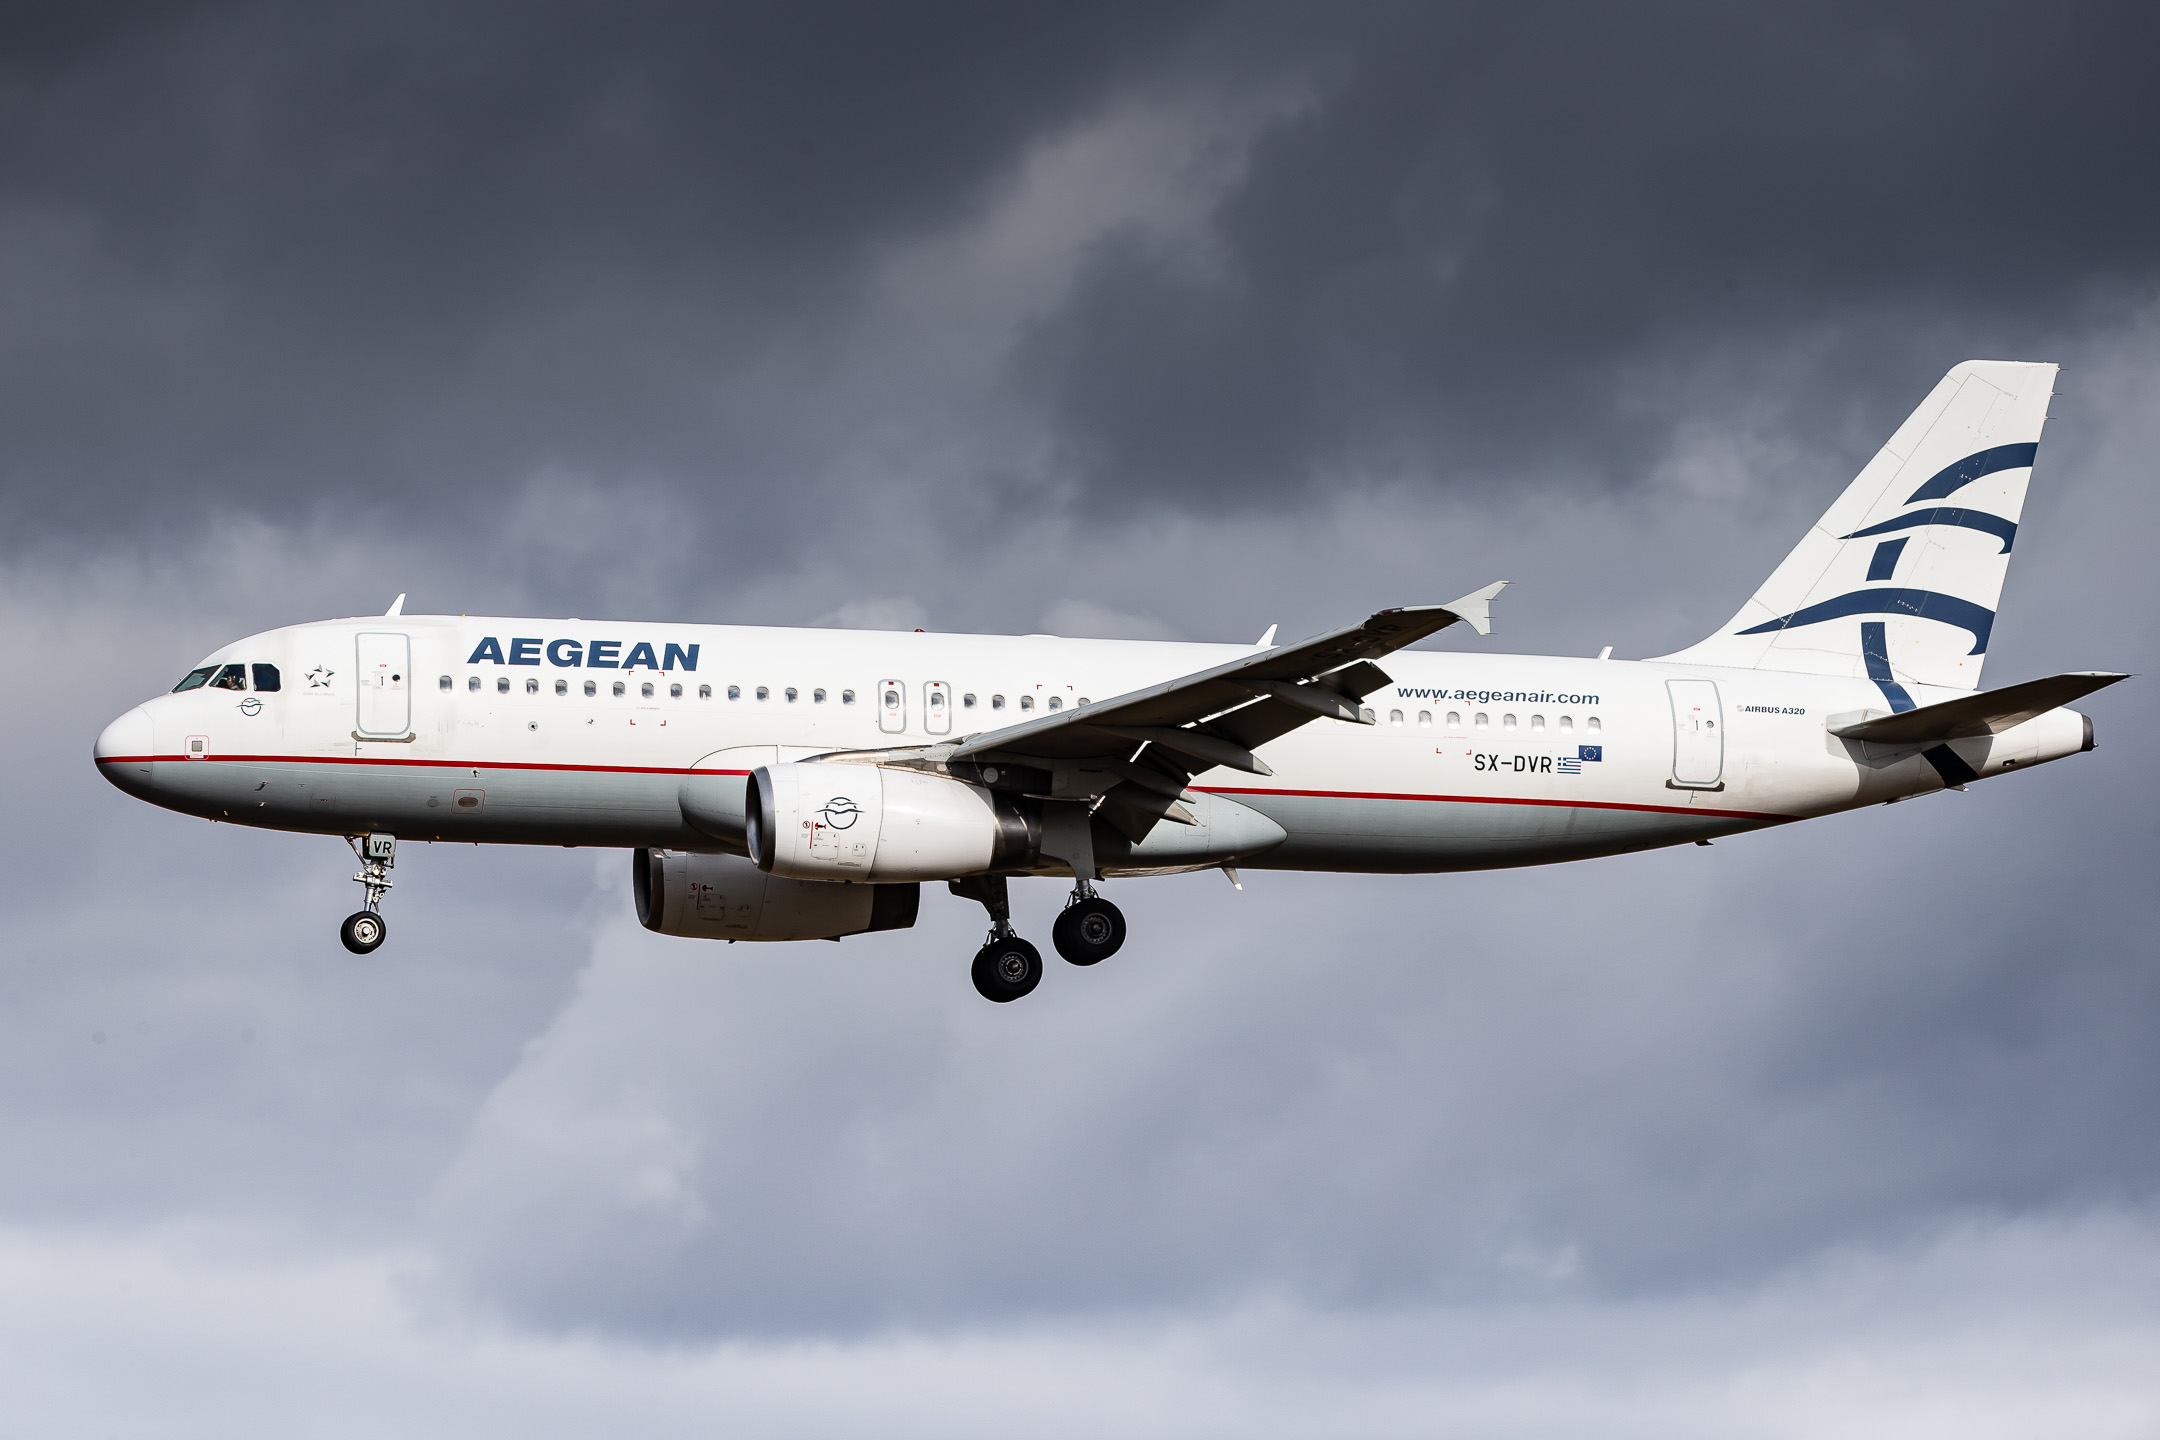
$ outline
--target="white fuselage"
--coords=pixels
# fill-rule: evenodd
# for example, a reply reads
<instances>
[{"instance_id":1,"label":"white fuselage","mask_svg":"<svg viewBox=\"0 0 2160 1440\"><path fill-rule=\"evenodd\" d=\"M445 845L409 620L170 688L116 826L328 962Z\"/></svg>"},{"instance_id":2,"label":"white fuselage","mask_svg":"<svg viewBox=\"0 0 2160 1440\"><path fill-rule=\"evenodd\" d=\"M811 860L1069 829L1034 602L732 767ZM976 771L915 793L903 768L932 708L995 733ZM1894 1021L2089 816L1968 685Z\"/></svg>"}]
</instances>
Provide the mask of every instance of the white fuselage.
<instances>
[{"instance_id":1,"label":"white fuselage","mask_svg":"<svg viewBox=\"0 0 2160 1440\"><path fill-rule=\"evenodd\" d=\"M169 808L221 820L295 831L506 843L725 849L685 816L684 785L744 771L755 758L937 745L1184 676L1253 652L1252 647L1081 639L395 615L294 625L236 642L203 663L247 666L245 690L208 683L150 700L113 723L97 743L100 769L121 788ZM1266 814L1288 838L1238 863L1259 867L1410 872L1532 864L1680 843L1933 791L1947 783L1942 766L1911 747L1882 751L1828 734L1831 719L1890 708L1871 680L1651 662L1405 651L1384 660L1392 682L1364 699L1376 725L1317 720L1261 748L1269 777L1217 769L1195 777L1191 787ZM1961 767L1980 778L2075 753L2089 742L2082 715L2057 709L2003 733L1950 744ZM258 688L256 666L275 666L278 688ZM1915 688L1920 706L1958 693Z\"/></svg>"}]
</instances>

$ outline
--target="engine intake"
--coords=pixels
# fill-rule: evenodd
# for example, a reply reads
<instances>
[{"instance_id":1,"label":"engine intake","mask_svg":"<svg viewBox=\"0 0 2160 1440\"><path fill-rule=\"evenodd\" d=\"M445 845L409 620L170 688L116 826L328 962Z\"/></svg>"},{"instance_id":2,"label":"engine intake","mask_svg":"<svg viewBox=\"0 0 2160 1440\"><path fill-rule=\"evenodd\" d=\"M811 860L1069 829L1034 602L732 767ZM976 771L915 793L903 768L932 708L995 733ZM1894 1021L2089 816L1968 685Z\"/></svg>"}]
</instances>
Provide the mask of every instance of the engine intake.
<instances>
[{"instance_id":1,"label":"engine intake","mask_svg":"<svg viewBox=\"0 0 2160 1440\"><path fill-rule=\"evenodd\" d=\"M696 938L759 941L830 939L874 931L913 927L919 907L920 887L915 884L849 884L793 879L763 873L740 856L645 849L633 851L633 891L639 922L656 933Z\"/></svg>"},{"instance_id":2,"label":"engine intake","mask_svg":"<svg viewBox=\"0 0 2160 1440\"><path fill-rule=\"evenodd\" d=\"M1026 866L1034 859L1040 839L1040 821L1013 799L949 777L875 765L809 761L770 765L752 771L747 794L747 849L759 869L775 875L814 880L902 881L952 878Z\"/></svg>"}]
</instances>

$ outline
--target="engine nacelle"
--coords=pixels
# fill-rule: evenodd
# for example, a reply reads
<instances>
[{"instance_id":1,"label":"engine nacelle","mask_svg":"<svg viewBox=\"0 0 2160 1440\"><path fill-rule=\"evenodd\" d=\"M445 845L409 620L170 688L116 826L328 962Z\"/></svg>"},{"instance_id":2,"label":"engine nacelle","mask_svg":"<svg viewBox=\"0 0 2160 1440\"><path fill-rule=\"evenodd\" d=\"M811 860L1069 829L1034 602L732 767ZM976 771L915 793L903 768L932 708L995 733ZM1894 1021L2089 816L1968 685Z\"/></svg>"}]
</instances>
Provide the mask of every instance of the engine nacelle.
<instances>
[{"instance_id":1,"label":"engine nacelle","mask_svg":"<svg viewBox=\"0 0 2160 1440\"><path fill-rule=\"evenodd\" d=\"M913 927L921 893L916 884L849 884L791 879L764 873L740 856L643 849L633 851L633 888L639 922L654 932L684 937L758 941L833 939L865 932Z\"/></svg>"},{"instance_id":2,"label":"engine nacelle","mask_svg":"<svg viewBox=\"0 0 2160 1440\"><path fill-rule=\"evenodd\" d=\"M747 794L747 849L760 870L799 879L899 881L955 878L1026 865L1034 858L1041 825L1012 800L959 780L910 770L873 765L809 761L777 764L753 770Z\"/></svg>"}]
</instances>

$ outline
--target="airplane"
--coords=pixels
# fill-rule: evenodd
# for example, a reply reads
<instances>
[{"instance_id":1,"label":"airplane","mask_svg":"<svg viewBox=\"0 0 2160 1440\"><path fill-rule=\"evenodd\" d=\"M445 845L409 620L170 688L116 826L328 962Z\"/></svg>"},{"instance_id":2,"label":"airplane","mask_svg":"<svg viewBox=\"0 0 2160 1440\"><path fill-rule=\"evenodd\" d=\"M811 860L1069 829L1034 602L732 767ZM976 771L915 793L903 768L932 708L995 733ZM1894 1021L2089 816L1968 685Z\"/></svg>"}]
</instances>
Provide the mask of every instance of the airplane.
<instances>
[{"instance_id":1,"label":"airplane","mask_svg":"<svg viewBox=\"0 0 2160 1440\"><path fill-rule=\"evenodd\" d=\"M1983 692L1979 678L2058 367L2044 363L1969 361L1951 370L1730 622L1686 650L1638 661L1407 650L1457 622L1488 636L1495 583L1443 605L1401 606L1299 644L1237 645L402 614L403 594L383 615L290 625L229 644L105 728L93 747L98 771L127 794L209 820L347 838L365 902L341 927L343 945L361 955L382 945L398 840L628 848L637 918L660 935L736 941L833 940L913 925L924 881L985 906L992 925L970 973L984 998L1007 1003L1035 990L1045 966L1010 921L1010 877L1069 877L1072 889L1051 937L1063 959L1090 967L1120 950L1128 927L1097 882L1219 868L1242 889L1241 870L1422 873L1547 864L1692 843L1956 788L2093 749L2093 722L2067 704L2127 676L2076 671Z\"/></svg>"}]
</instances>

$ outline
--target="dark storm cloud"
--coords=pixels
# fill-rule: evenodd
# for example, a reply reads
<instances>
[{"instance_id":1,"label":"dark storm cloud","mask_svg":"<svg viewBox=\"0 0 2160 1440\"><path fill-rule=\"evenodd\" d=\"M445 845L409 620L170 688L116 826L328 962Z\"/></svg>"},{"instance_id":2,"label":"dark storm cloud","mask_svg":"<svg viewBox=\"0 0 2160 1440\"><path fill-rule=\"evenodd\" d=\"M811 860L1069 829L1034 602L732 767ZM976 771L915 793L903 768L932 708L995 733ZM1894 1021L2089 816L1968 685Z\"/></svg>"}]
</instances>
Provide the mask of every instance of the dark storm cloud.
<instances>
[{"instance_id":1,"label":"dark storm cloud","mask_svg":"<svg viewBox=\"0 0 2160 1440\"><path fill-rule=\"evenodd\" d=\"M549 465L629 488L638 504L723 499L756 530L783 538L806 512L848 502L834 448L873 416L819 389L862 314L866 268L883 248L957 221L1037 143L1133 91L1298 85L1309 97L1258 129L1247 172L1214 202L1209 259L1129 229L1101 237L1070 293L1022 335L1002 404L1052 441L1053 485L1013 485L993 457L941 482L903 476L926 506L1003 512L1050 499L1220 508L1365 476L1481 486L1527 475L1600 484L1639 476L1736 347L1767 331L1814 346L1778 393L1812 427L1841 422L1856 371L1884 382L1866 444L1956 355L2056 344L2064 313L2150 282L2157 113L2140 68L2156 27L2144 10L1898 9L1333 7L387 7L322 16L259 6L29 11L0 60L0 237L12 276L0 336L1 478L13 539L199 513L206 489L224 506L353 523L356 497L414 506L439 524L468 526ZM738 398L779 346L800 375L757 404Z\"/></svg>"},{"instance_id":2,"label":"dark storm cloud","mask_svg":"<svg viewBox=\"0 0 2160 1440\"><path fill-rule=\"evenodd\" d=\"M0 218L16 289L0 341L8 509L15 524L112 525L117 508L178 511L210 483L223 503L290 515L358 493L448 505L547 459L606 464L615 479L655 470L686 489L759 455L761 436L731 433L706 394L783 326L811 330L856 299L864 253L882 241L949 216L1035 135L1115 83L1126 58L1182 24L1176 7L412 6L323 14L254 5L20 16L0 69Z\"/></svg>"},{"instance_id":3,"label":"dark storm cloud","mask_svg":"<svg viewBox=\"0 0 2160 1440\"><path fill-rule=\"evenodd\" d=\"M1243 493L1267 501L1302 483L1371 473L1432 478L1635 479L1715 373L1690 376L1692 394L1643 395L1644 380L1770 334L1811 335L1820 353L1789 400L1811 426L1834 423L1857 375L1882 383L1882 406L1863 426L1870 448L1953 355L2023 353L2060 344L2067 317L2152 294L2160 259L2148 240L2160 215L2160 103L2141 76L2160 27L2146 8L2044 11L2013 7L1508 7L1366 11L1346 22L1316 103L1257 144L1249 177L1219 210L1220 266L1204 274L1141 243L1106 244L1067 306L1032 337L1028 369L1090 481L1125 498Z\"/></svg>"}]
</instances>

